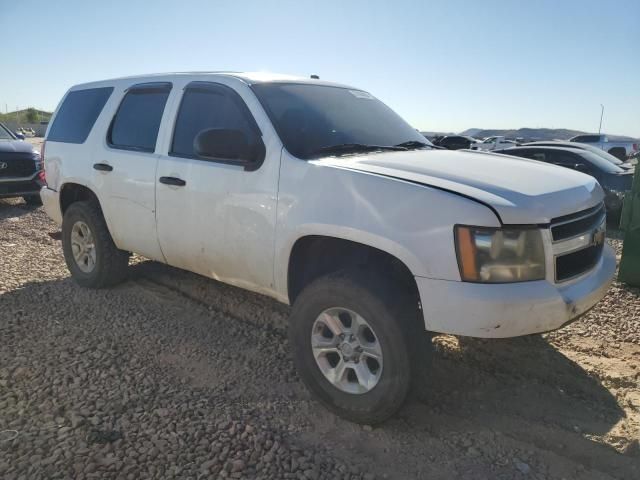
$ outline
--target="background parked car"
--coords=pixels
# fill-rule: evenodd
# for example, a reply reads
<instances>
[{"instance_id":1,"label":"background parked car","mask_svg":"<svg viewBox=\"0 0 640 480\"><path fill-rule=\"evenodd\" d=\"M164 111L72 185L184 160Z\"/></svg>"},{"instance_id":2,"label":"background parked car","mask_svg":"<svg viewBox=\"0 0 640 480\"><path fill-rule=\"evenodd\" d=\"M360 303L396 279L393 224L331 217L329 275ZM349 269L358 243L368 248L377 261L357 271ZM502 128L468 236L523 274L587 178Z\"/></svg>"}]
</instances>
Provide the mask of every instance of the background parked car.
<instances>
[{"instance_id":1,"label":"background parked car","mask_svg":"<svg viewBox=\"0 0 640 480\"><path fill-rule=\"evenodd\" d=\"M469 147L473 150L491 151L495 150L508 148L516 146L516 142L511 140L507 140L504 136L492 136L485 139L481 142L479 142L474 144Z\"/></svg>"},{"instance_id":2,"label":"background parked car","mask_svg":"<svg viewBox=\"0 0 640 480\"><path fill-rule=\"evenodd\" d=\"M589 151L626 170L629 170L635 168L633 164L618 158L605 151L598 148L592 145L581 143L565 141L536 141L538 142L533 142L522 144L522 146L540 146L559 147L577 149Z\"/></svg>"},{"instance_id":3,"label":"background parked car","mask_svg":"<svg viewBox=\"0 0 640 480\"><path fill-rule=\"evenodd\" d=\"M627 170L606 160L599 155L589 151L581 149L558 147L532 146L521 146L512 148L495 151L497 153L521 157L554 164L560 166L573 169L593 176L600 184L605 192L605 206L607 210L608 219L615 224L619 223L625 194L631 190L634 169Z\"/></svg>"},{"instance_id":4,"label":"background parked car","mask_svg":"<svg viewBox=\"0 0 640 480\"><path fill-rule=\"evenodd\" d=\"M597 135L579 135L571 138L569 141L589 144L593 145L609 153L622 160L623 160L640 150L640 145L638 142L630 141L610 141L607 135Z\"/></svg>"},{"instance_id":5,"label":"background parked car","mask_svg":"<svg viewBox=\"0 0 640 480\"><path fill-rule=\"evenodd\" d=\"M479 142L472 137L468 136L458 135L451 135L438 138L433 142L435 145L443 147L450 150L469 149L473 145Z\"/></svg>"},{"instance_id":6,"label":"background parked car","mask_svg":"<svg viewBox=\"0 0 640 480\"><path fill-rule=\"evenodd\" d=\"M0 198L23 197L26 203L36 205L41 204L39 192L43 184L39 176L42 171L40 155L29 143L20 140L0 122Z\"/></svg>"}]
</instances>

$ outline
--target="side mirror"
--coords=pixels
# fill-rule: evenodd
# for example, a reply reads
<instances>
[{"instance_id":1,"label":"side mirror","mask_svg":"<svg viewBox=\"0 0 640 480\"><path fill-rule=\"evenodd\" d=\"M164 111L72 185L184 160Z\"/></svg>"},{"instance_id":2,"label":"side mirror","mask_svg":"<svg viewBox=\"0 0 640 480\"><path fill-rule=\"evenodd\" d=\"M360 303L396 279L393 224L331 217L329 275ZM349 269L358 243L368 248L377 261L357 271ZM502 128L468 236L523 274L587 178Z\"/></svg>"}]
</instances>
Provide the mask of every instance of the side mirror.
<instances>
[{"instance_id":1,"label":"side mirror","mask_svg":"<svg viewBox=\"0 0 640 480\"><path fill-rule=\"evenodd\" d=\"M25 138L25 136L21 133L16 133L15 135L17 139L22 140L26 139Z\"/></svg>"},{"instance_id":2,"label":"side mirror","mask_svg":"<svg viewBox=\"0 0 640 480\"><path fill-rule=\"evenodd\" d=\"M234 129L207 129L199 133L194 140L194 151L201 157L224 160L245 165L259 164L264 157L264 146L261 141L251 143L244 132Z\"/></svg>"}]
</instances>

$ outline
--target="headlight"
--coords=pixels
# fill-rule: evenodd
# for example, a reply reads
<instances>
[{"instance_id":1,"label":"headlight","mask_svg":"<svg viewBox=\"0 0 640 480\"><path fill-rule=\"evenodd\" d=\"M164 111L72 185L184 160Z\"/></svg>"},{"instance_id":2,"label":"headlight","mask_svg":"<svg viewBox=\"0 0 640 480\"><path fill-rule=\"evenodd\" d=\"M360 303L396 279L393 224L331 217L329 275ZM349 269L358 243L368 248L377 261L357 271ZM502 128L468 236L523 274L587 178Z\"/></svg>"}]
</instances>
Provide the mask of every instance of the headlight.
<instances>
[{"instance_id":1,"label":"headlight","mask_svg":"<svg viewBox=\"0 0 640 480\"><path fill-rule=\"evenodd\" d=\"M536 228L499 228L456 226L455 231L456 247L459 267L462 280L470 282L495 283L518 282L545 279L545 258L541 232Z\"/></svg>"},{"instance_id":2,"label":"headlight","mask_svg":"<svg viewBox=\"0 0 640 480\"><path fill-rule=\"evenodd\" d=\"M605 206L610 210L616 210L622 207L623 201L624 203L625 196L627 192L618 190L610 189L604 189L605 193Z\"/></svg>"}]
</instances>

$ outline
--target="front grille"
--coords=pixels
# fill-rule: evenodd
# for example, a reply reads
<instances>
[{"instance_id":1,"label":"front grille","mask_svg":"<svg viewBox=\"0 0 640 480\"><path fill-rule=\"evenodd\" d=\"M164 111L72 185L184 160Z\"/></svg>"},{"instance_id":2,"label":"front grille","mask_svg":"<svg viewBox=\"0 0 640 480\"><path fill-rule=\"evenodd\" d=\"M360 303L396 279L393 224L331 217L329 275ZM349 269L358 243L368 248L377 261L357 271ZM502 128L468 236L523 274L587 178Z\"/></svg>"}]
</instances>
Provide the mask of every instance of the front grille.
<instances>
[{"instance_id":1,"label":"front grille","mask_svg":"<svg viewBox=\"0 0 640 480\"><path fill-rule=\"evenodd\" d=\"M31 153L14 153L8 154L4 154L0 154L0 178L15 178L30 177L36 173L36 163Z\"/></svg>"},{"instance_id":2,"label":"front grille","mask_svg":"<svg viewBox=\"0 0 640 480\"><path fill-rule=\"evenodd\" d=\"M557 218L552 220L551 225L552 238L555 241L571 238L582 234L599 225L602 221L605 215L605 208L603 203L595 207L573 214Z\"/></svg>"},{"instance_id":3,"label":"front grille","mask_svg":"<svg viewBox=\"0 0 640 480\"><path fill-rule=\"evenodd\" d=\"M556 257L556 281L561 282L573 278L593 268L598 262L602 254L603 244L593 245L584 249L571 253Z\"/></svg>"},{"instance_id":4,"label":"front grille","mask_svg":"<svg viewBox=\"0 0 640 480\"><path fill-rule=\"evenodd\" d=\"M602 255L605 238L605 224L606 216L604 204L599 205L583 211L557 218L552 220L551 225L555 266L555 282L563 282L587 272L595 267Z\"/></svg>"}]
</instances>

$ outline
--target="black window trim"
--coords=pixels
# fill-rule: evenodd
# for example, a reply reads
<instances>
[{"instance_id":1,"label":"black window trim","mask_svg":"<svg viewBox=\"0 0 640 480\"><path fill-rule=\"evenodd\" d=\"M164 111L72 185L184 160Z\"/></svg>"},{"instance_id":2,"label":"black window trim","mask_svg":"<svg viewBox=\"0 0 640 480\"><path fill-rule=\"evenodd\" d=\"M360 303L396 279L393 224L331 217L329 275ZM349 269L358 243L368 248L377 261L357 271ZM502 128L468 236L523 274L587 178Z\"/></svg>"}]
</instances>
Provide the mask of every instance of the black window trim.
<instances>
[{"instance_id":1,"label":"black window trim","mask_svg":"<svg viewBox=\"0 0 640 480\"><path fill-rule=\"evenodd\" d=\"M262 165L266 157L266 147L263 140L263 134L249 108L238 92L230 86L218 82L208 81L193 81L184 86L182 96L174 117L170 143L168 152L168 156L176 158L182 158L196 160L206 162L240 166L244 167L244 171L257 171ZM239 160L221 158L203 157L195 154L191 155L173 152L173 147L178 117L182 107L185 95L187 91L206 92L221 92L229 95L230 99L236 104L247 118L250 127L254 132L262 144L264 152L259 160L253 163L249 163Z\"/></svg>"},{"instance_id":2,"label":"black window trim","mask_svg":"<svg viewBox=\"0 0 640 480\"><path fill-rule=\"evenodd\" d=\"M106 140L107 146L112 149L137 152L142 153L155 153L157 142L160 132L160 127L159 129L155 144L152 148L148 148L132 146L123 146L113 144L111 140L112 130L116 119L124 101L128 94L142 94L154 92L162 92L166 91L170 94L173 86L172 82L147 82L139 84L135 84L125 89L117 109L112 118L107 131ZM168 96L163 109L160 126L162 125L162 119L166 110L166 106L169 99L169 96Z\"/></svg>"}]
</instances>

